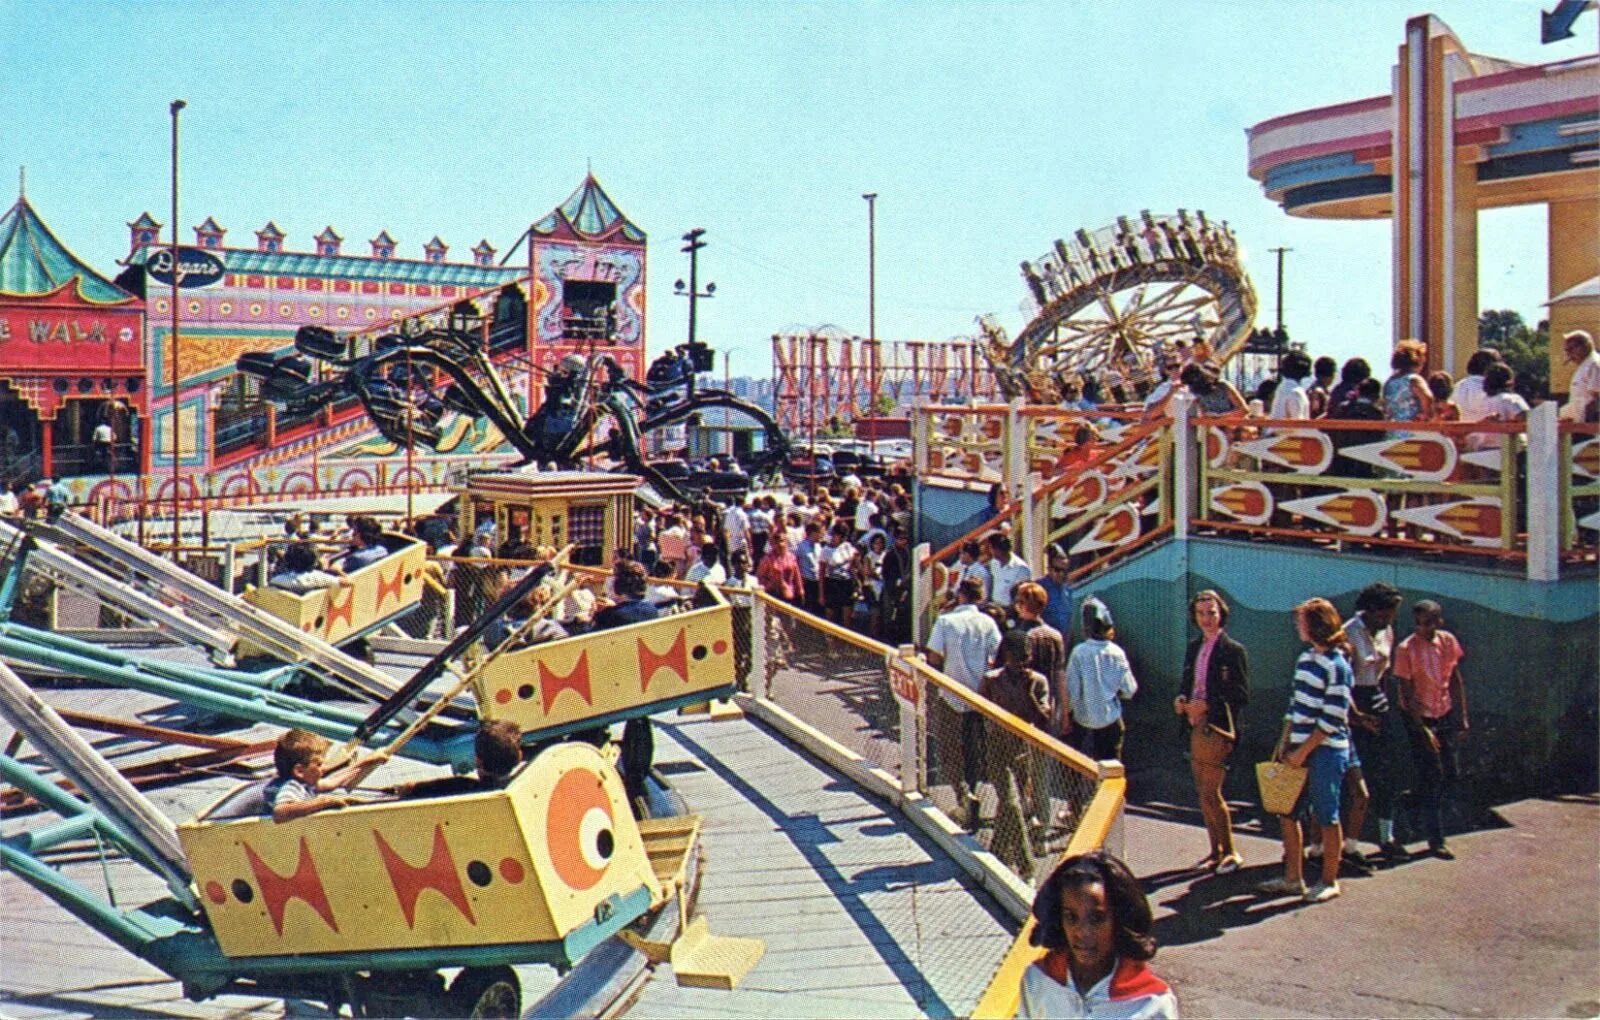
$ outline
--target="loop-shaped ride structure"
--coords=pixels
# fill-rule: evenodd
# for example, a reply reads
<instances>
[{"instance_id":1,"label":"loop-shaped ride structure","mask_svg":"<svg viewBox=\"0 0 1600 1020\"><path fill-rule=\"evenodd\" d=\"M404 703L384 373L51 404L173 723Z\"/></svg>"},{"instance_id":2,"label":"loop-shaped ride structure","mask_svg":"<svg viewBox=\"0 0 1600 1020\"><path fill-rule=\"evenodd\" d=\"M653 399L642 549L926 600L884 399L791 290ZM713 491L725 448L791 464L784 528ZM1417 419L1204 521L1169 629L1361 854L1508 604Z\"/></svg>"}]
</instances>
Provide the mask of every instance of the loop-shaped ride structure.
<instances>
[{"instance_id":1,"label":"loop-shaped ride structure","mask_svg":"<svg viewBox=\"0 0 1600 1020\"><path fill-rule=\"evenodd\" d=\"M1174 215L1153 215L1145 210L1136 220L1119 216L1114 224L1095 231L1078 230L1070 240L1057 240L1047 254L1020 267L1039 310L1013 341L993 321L983 321L983 348L1006 395L1054 402L1068 385L1093 382L1103 391L1157 381L1156 360L1179 343L1209 346L1212 359L1221 364L1239 349L1247 337L1257 307L1256 294L1241 264L1237 240L1226 224L1208 220L1203 212L1180 210Z\"/></svg>"}]
</instances>

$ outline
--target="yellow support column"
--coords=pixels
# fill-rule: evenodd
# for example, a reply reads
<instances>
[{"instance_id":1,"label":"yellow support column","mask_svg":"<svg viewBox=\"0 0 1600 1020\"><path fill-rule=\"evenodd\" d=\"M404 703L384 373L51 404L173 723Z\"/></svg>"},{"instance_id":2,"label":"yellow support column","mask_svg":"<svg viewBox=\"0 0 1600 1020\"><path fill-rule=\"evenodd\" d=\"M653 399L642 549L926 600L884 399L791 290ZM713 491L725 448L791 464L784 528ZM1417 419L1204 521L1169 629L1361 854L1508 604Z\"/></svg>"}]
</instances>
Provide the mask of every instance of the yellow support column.
<instances>
[{"instance_id":1,"label":"yellow support column","mask_svg":"<svg viewBox=\"0 0 1600 1020\"><path fill-rule=\"evenodd\" d=\"M1600 204L1591 197L1549 202L1548 207L1548 278L1550 298L1600 274ZM1551 393L1567 393L1572 370L1562 355L1562 337L1573 329L1585 329L1600 342L1600 299L1580 298L1563 301L1550 307Z\"/></svg>"}]
</instances>

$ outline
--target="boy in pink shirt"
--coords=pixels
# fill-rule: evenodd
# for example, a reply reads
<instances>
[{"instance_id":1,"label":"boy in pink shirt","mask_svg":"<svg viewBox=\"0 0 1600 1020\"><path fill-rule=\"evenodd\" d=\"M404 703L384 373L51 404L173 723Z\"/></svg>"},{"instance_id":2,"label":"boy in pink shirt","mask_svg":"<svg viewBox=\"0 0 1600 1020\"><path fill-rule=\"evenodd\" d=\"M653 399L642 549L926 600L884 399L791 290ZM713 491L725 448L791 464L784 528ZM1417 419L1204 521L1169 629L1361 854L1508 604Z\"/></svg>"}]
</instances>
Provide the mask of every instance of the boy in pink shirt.
<instances>
[{"instance_id":1,"label":"boy in pink shirt","mask_svg":"<svg viewBox=\"0 0 1600 1020\"><path fill-rule=\"evenodd\" d=\"M1458 744L1469 728L1466 696L1459 667L1465 653L1456 637L1441 627L1444 621L1441 605L1431 600L1420 600L1414 606L1415 630L1395 648L1393 671L1400 683L1400 701L1411 745L1418 788L1431 854L1444 860L1454 859L1443 834L1442 808L1445 789L1459 778Z\"/></svg>"}]
</instances>

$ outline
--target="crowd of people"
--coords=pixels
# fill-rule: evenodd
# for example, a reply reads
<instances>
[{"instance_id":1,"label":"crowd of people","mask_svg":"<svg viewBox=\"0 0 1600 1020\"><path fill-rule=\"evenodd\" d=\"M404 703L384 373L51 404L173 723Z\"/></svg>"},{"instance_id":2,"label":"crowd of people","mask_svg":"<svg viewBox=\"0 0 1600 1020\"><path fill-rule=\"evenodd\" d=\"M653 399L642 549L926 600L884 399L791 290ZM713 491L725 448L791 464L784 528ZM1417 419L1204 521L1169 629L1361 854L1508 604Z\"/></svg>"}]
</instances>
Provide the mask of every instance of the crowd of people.
<instances>
[{"instance_id":1,"label":"crowd of people","mask_svg":"<svg viewBox=\"0 0 1600 1020\"><path fill-rule=\"evenodd\" d=\"M721 503L706 495L689 504L676 504L660 511L641 509L636 518L631 556L656 578L755 589L878 640L895 643L910 639L911 499L901 482L869 482L836 482L810 496L796 491L781 501L776 495L734 496Z\"/></svg>"},{"instance_id":2,"label":"crowd of people","mask_svg":"<svg viewBox=\"0 0 1600 1020\"><path fill-rule=\"evenodd\" d=\"M1525 420L1531 407L1516 389L1517 377L1496 347L1481 347L1470 357L1460 380L1440 369L1424 374L1428 348L1418 340L1401 340L1390 355L1389 375L1380 379L1367 359L1354 356L1340 365L1335 359L1291 349L1282 356L1277 374L1263 380L1248 399L1228 382L1204 345L1177 344L1158 355L1156 368L1162 379L1142 400L1147 417L1169 414L1172 399L1178 392L1187 392L1202 413L1210 416L1243 415L1278 420L1338 419L1401 422L1515 422ZM1563 336L1562 354L1573 370L1568 400L1559 413L1564 420L1594 423L1600 419L1600 354L1588 332L1576 329ZM1466 447L1479 450L1497 442L1493 432L1469 434Z\"/></svg>"},{"instance_id":3,"label":"crowd of people","mask_svg":"<svg viewBox=\"0 0 1600 1020\"><path fill-rule=\"evenodd\" d=\"M1444 628L1443 608L1433 599L1415 602L1412 634L1397 642L1393 628L1403 596L1393 585L1378 581L1361 591L1347 620L1326 599L1313 599L1294 610L1297 632L1308 647L1297 665L1280 754L1286 762L1309 769L1306 793L1294 817L1284 819L1286 875L1263 891L1301 895L1318 902L1339 895L1338 868L1370 873L1374 859L1407 860L1396 825L1398 755L1402 741L1410 746L1415 795L1430 855L1451 859L1443 823L1443 797L1458 777L1457 746L1469 727L1460 642ZM1140 690L1107 605L1094 596L1083 600L1075 614L1065 555L1058 547L1049 548L1047 569L1037 575L1013 556L1007 535L996 532L963 548L952 601L935 620L924 650L929 663L966 688L1096 760L1121 759L1127 734L1122 706ZM1173 710L1185 728L1190 769L1210 845L1199 866L1225 876L1243 866L1222 787L1244 727L1251 686L1249 651L1226 632L1230 609L1220 592L1206 589L1192 598L1189 617L1199 635L1188 645ZM930 727L942 780L956 793L958 821L978 825L980 783L996 781L983 764L1008 756L992 744L1006 738L969 700L944 692L930 701ZM1317 828L1308 855L1323 858L1323 881L1306 885L1299 869L1301 823ZM1378 837L1370 859L1358 844L1370 811Z\"/></svg>"}]
</instances>

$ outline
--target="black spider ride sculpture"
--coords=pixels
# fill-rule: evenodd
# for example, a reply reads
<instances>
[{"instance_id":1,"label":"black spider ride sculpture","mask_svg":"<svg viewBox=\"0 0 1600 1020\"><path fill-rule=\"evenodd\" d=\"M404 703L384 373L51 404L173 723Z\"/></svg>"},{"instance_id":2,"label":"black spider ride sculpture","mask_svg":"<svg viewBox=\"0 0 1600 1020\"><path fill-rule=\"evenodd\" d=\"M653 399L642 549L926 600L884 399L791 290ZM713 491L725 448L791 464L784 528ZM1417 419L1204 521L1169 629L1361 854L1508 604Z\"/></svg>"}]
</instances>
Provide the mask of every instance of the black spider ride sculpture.
<instances>
[{"instance_id":1,"label":"black spider ride sculpture","mask_svg":"<svg viewBox=\"0 0 1600 1020\"><path fill-rule=\"evenodd\" d=\"M437 448L447 413L487 419L523 455L520 463L555 469L577 468L594 455L610 457L650 482L665 498L686 501L692 496L643 457L642 438L649 431L687 421L693 415L715 407L736 411L760 424L766 435L766 448L747 461L754 477L781 470L791 456L788 439L767 411L722 389L697 387L696 374L710 371L715 353L704 343L681 344L652 361L644 385L629 378L613 358L606 354L568 355L545 377L543 401L535 413L525 420L479 335L445 325L409 335L397 332L378 336L367 353L357 352L347 340L320 326L302 326L296 333L294 354L247 353L238 359L237 369L263 380L263 396L302 416L351 395L359 399L382 436L399 445ZM335 370L326 379L314 380L313 360ZM610 430L599 428L609 418Z\"/></svg>"}]
</instances>

